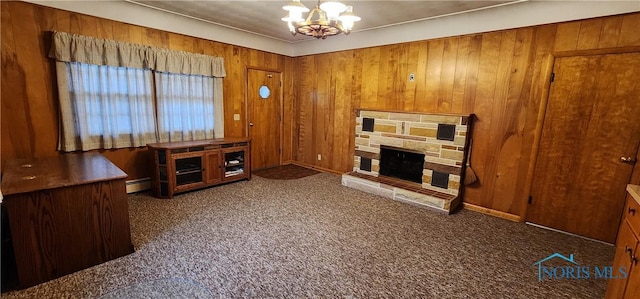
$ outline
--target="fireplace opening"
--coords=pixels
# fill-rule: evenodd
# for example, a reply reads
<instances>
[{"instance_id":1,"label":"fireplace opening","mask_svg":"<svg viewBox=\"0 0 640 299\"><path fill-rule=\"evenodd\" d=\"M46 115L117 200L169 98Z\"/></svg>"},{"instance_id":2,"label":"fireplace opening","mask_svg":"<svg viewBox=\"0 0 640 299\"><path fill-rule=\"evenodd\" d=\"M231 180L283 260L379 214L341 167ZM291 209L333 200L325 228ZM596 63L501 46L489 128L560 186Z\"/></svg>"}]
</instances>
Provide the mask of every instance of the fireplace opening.
<instances>
[{"instance_id":1,"label":"fireplace opening","mask_svg":"<svg viewBox=\"0 0 640 299\"><path fill-rule=\"evenodd\" d=\"M424 159L425 155L420 153L385 146L381 146L380 159L380 165L379 174L397 178L418 183L422 183L423 170L424 166Z\"/></svg>"}]
</instances>

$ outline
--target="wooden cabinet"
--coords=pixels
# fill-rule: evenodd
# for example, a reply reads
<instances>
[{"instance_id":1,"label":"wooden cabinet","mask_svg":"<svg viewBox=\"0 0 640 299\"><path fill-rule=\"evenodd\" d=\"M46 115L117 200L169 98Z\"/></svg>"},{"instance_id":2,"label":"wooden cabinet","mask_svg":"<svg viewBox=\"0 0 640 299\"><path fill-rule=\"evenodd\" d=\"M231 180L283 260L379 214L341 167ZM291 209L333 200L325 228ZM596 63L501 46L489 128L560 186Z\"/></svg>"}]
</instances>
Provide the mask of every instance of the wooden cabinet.
<instances>
[{"instance_id":1,"label":"wooden cabinet","mask_svg":"<svg viewBox=\"0 0 640 299\"><path fill-rule=\"evenodd\" d=\"M82 154L67 154L47 158L10 160L5 163L1 186L4 197L2 205L6 207L20 288L31 286L132 253L134 249L131 240L127 196L125 188L126 174L99 153L84 153Z\"/></svg>"},{"instance_id":2,"label":"wooden cabinet","mask_svg":"<svg viewBox=\"0 0 640 299\"><path fill-rule=\"evenodd\" d=\"M636 260L632 263L634 264L629 274L628 281L624 295L624 299L635 299L640 298L640 266L638 266L638 247L636 247L636 257L635 255Z\"/></svg>"},{"instance_id":3,"label":"wooden cabinet","mask_svg":"<svg viewBox=\"0 0 640 299\"><path fill-rule=\"evenodd\" d=\"M155 197L162 198L172 198L174 194L234 181L251 178L250 155L250 139L245 139L216 139L197 141L176 142L148 144L152 164L154 169L151 180L152 184L152 192Z\"/></svg>"},{"instance_id":4,"label":"wooden cabinet","mask_svg":"<svg viewBox=\"0 0 640 299\"><path fill-rule=\"evenodd\" d=\"M628 188L629 192L624 210L624 218L621 223L616 243L616 252L613 265L614 270L622 269L627 273L626 278L620 279L611 279L607 289L606 298L612 299L617 298L622 298L626 299L635 298L640 298L640 265L637 264L640 257L640 196L638 200L634 199L636 194L634 189L640 191L640 187L630 185Z\"/></svg>"}]
</instances>

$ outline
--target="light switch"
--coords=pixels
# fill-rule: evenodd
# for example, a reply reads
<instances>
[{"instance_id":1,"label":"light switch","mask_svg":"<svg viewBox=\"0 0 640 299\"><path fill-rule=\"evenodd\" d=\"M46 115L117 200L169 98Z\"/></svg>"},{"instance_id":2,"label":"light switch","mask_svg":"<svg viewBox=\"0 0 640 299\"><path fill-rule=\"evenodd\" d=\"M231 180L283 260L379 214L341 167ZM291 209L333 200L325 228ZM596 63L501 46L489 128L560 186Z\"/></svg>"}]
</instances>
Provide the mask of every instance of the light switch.
<instances>
[{"instance_id":1,"label":"light switch","mask_svg":"<svg viewBox=\"0 0 640 299\"><path fill-rule=\"evenodd\" d=\"M240 114L234 114L233 118L234 120L235 121L239 121L240 119Z\"/></svg>"}]
</instances>

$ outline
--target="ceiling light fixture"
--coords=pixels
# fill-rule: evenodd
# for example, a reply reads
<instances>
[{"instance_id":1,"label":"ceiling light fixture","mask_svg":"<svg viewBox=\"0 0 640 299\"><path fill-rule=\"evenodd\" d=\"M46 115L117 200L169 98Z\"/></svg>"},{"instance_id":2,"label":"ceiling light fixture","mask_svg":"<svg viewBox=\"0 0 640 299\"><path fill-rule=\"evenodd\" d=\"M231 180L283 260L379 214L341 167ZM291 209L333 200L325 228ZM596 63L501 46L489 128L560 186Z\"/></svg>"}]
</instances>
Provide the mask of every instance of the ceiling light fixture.
<instances>
[{"instance_id":1,"label":"ceiling light fixture","mask_svg":"<svg viewBox=\"0 0 640 299\"><path fill-rule=\"evenodd\" d=\"M336 1L318 2L314 9L310 11L307 7L298 0L294 0L283 7L289 14L281 19L287 23L290 31L294 36L298 33L314 37L318 39L324 39L328 36L331 36L343 33L347 36L351 31L355 22L362 19L353 13L353 7ZM301 16L306 12L310 12L306 19Z\"/></svg>"}]
</instances>

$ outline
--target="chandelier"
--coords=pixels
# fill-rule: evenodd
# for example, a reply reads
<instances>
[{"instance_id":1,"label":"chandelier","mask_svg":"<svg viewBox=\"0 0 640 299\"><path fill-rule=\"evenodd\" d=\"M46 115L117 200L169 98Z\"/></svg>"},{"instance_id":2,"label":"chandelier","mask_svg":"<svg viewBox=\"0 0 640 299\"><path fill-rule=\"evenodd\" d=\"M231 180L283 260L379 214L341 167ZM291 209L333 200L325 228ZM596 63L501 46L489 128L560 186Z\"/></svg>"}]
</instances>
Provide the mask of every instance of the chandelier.
<instances>
[{"instance_id":1,"label":"chandelier","mask_svg":"<svg viewBox=\"0 0 640 299\"><path fill-rule=\"evenodd\" d=\"M307 7L298 0L294 0L282 8L289 14L281 19L287 23L290 31L294 36L298 33L309 36L312 36L318 39L324 39L328 36L331 36L343 33L347 36L351 31L355 22L362 19L353 13L353 7L336 1L318 2L314 9L310 11ZM304 12L310 12L305 20L302 16Z\"/></svg>"}]
</instances>

